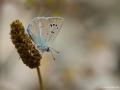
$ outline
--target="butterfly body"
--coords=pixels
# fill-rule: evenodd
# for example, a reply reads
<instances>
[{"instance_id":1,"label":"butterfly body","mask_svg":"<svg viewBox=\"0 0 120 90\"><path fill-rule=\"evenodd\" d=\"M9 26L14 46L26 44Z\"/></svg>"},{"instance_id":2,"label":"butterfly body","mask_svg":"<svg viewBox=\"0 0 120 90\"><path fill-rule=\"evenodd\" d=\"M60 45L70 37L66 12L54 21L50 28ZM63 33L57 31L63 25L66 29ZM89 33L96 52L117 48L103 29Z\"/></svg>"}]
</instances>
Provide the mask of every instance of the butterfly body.
<instances>
[{"instance_id":1,"label":"butterfly body","mask_svg":"<svg viewBox=\"0 0 120 90\"><path fill-rule=\"evenodd\" d=\"M48 46L44 45L38 45L37 47L42 53L45 52L49 52L50 51Z\"/></svg>"},{"instance_id":2,"label":"butterfly body","mask_svg":"<svg viewBox=\"0 0 120 90\"><path fill-rule=\"evenodd\" d=\"M34 17L30 23L29 23L27 28L26 30L28 34L31 38L32 40L40 51L40 52L44 53L42 52L47 52L51 51L49 45L53 40L54 42L54 40L58 34L62 26L63 22L63 18L59 17L35 17L35 19Z\"/></svg>"}]
</instances>

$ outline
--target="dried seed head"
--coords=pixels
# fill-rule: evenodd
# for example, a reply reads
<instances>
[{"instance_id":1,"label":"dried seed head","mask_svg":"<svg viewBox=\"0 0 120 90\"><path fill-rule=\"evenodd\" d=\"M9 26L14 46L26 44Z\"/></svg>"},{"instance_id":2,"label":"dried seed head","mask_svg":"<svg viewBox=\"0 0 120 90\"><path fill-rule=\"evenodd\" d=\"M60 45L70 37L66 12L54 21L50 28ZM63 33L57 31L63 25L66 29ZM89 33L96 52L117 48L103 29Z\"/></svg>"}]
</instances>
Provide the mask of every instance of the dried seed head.
<instances>
[{"instance_id":1,"label":"dried seed head","mask_svg":"<svg viewBox=\"0 0 120 90\"><path fill-rule=\"evenodd\" d=\"M15 46L15 47L17 50L17 51L19 54L24 64L25 64L31 68L35 68L39 66L40 66L40 61L42 58L42 57L38 50L36 49L28 35L26 34L24 28L22 24L19 20L15 20L11 25L11 33L10 31L11 39L12 41Z\"/></svg>"}]
</instances>

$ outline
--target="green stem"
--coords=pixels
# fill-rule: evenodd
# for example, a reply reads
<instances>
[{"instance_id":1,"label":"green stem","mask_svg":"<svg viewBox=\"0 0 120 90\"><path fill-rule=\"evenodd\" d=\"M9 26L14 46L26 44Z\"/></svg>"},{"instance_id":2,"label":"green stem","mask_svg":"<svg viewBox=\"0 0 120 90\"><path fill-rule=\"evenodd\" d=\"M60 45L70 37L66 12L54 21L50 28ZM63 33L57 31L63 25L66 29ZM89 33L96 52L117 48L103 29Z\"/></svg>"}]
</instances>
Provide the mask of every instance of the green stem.
<instances>
[{"instance_id":1,"label":"green stem","mask_svg":"<svg viewBox=\"0 0 120 90\"><path fill-rule=\"evenodd\" d=\"M40 90L44 90L42 79L39 67L37 67L37 71L39 80Z\"/></svg>"}]
</instances>

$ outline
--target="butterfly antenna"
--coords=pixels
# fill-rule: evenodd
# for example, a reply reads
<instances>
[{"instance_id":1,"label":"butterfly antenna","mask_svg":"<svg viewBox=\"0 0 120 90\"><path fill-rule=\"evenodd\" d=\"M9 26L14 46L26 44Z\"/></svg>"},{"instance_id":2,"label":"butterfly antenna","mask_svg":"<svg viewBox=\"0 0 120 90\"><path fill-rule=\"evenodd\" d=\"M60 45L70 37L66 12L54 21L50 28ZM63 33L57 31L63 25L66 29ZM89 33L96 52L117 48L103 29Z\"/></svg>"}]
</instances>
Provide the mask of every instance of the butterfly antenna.
<instances>
[{"instance_id":1,"label":"butterfly antenna","mask_svg":"<svg viewBox=\"0 0 120 90\"><path fill-rule=\"evenodd\" d=\"M55 58L51 50L50 51L53 59L55 62Z\"/></svg>"},{"instance_id":2,"label":"butterfly antenna","mask_svg":"<svg viewBox=\"0 0 120 90\"><path fill-rule=\"evenodd\" d=\"M59 51L55 50L55 49L50 47L50 49L51 49L58 54L61 53Z\"/></svg>"}]
</instances>

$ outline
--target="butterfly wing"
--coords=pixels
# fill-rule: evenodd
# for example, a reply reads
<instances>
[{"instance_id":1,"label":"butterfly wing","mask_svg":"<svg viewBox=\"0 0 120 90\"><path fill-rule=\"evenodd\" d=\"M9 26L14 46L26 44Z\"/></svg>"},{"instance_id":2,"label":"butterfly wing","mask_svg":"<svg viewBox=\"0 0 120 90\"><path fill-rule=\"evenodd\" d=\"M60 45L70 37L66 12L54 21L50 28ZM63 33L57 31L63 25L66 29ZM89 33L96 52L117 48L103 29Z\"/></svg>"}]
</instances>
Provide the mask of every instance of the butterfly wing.
<instances>
[{"instance_id":1,"label":"butterfly wing","mask_svg":"<svg viewBox=\"0 0 120 90\"><path fill-rule=\"evenodd\" d=\"M33 19L32 20L28 26L27 28L27 32L28 34L36 45L38 46L42 46L43 43L44 45L44 40L41 35L41 32L43 28L41 28L42 23L40 23L45 21L46 20L39 18L41 17L36 17Z\"/></svg>"},{"instance_id":2,"label":"butterfly wing","mask_svg":"<svg viewBox=\"0 0 120 90\"><path fill-rule=\"evenodd\" d=\"M62 26L63 22L63 18L57 17L35 17L30 23L27 28L27 31L29 35L32 39L35 44L37 44L37 46L43 46L47 43L54 41L54 40L58 34Z\"/></svg>"},{"instance_id":3,"label":"butterfly wing","mask_svg":"<svg viewBox=\"0 0 120 90\"><path fill-rule=\"evenodd\" d=\"M42 37L44 37L45 42L48 43L52 43L57 36L62 26L63 22L64 19L60 17L47 17L46 20L46 27L45 25L46 28L45 29L41 31ZM45 26L41 27L44 28L44 27Z\"/></svg>"}]
</instances>

